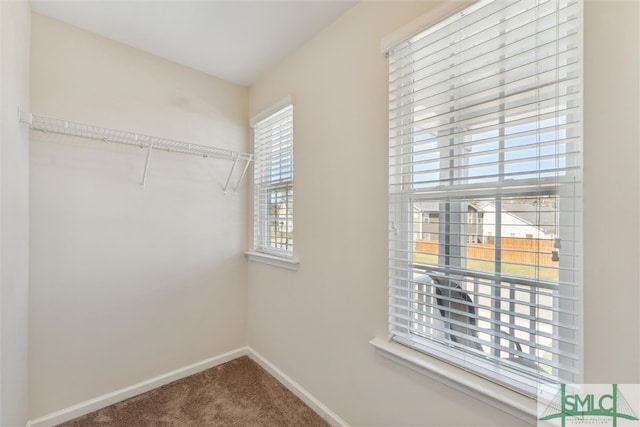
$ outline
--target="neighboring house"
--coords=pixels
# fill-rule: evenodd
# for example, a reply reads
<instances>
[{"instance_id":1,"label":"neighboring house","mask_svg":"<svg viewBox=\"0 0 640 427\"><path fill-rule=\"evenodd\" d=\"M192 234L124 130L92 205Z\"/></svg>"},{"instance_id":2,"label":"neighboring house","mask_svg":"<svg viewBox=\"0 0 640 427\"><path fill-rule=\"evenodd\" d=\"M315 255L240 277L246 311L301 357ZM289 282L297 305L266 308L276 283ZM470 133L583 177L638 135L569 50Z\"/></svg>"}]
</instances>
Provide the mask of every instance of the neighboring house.
<instances>
[{"instance_id":1,"label":"neighboring house","mask_svg":"<svg viewBox=\"0 0 640 427\"><path fill-rule=\"evenodd\" d=\"M556 231L556 215L554 206L536 205L525 203L508 203L504 202L502 210L502 237L538 239L554 239ZM462 234L465 235L467 243L485 243L496 236L496 208L494 204L489 202L462 202L466 205L457 210L466 213L465 217L459 219L463 227ZM438 240L440 221L440 202L422 202L414 204L414 217L413 222L415 239L426 240ZM536 223L541 225L537 228Z\"/></svg>"},{"instance_id":2,"label":"neighboring house","mask_svg":"<svg viewBox=\"0 0 640 427\"><path fill-rule=\"evenodd\" d=\"M555 213L555 208L548 206L535 206L531 204L521 203L504 203L502 210L502 237L537 239L553 239L556 228ZM496 237L496 208L493 203L485 202L478 206L484 213L484 237ZM540 223L540 227L533 224Z\"/></svg>"},{"instance_id":3,"label":"neighboring house","mask_svg":"<svg viewBox=\"0 0 640 427\"><path fill-rule=\"evenodd\" d=\"M414 238L425 240L438 240L439 229L440 225L440 208L441 202L436 201L434 202L420 202L414 204ZM464 204L457 212L464 212L466 218L461 218L459 222L465 229L462 234L467 235L467 242L482 243L483 237L484 212L480 211L475 204L467 202L460 202Z\"/></svg>"}]
</instances>

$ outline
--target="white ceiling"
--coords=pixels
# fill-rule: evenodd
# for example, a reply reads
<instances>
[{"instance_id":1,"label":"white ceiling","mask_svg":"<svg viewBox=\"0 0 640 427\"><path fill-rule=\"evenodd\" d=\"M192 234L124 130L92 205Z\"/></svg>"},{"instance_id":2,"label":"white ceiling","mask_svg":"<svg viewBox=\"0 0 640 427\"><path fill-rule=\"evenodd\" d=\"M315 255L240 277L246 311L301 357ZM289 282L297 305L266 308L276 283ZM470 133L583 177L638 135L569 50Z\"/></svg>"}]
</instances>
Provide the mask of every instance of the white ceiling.
<instances>
[{"instance_id":1,"label":"white ceiling","mask_svg":"<svg viewBox=\"0 0 640 427\"><path fill-rule=\"evenodd\" d=\"M295 1L247 0L226 1L216 0L112 0L104 1L82 0L31 0L32 9L38 13L49 16L128 45L232 82L244 85L252 84L313 36L358 2L349 0L299 0Z\"/></svg>"}]
</instances>

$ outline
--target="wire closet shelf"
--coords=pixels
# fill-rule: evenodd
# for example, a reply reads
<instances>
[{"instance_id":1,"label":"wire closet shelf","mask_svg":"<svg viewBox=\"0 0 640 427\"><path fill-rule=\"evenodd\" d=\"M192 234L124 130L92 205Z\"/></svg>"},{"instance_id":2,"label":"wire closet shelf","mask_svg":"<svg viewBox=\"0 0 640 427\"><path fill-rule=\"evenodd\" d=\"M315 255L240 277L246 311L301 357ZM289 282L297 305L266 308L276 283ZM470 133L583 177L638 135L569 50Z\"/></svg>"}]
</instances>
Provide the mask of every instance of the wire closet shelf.
<instances>
[{"instance_id":1,"label":"wire closet shelf","mask_svg":"<svg viewBox=\"0 0 640 427\"><path fill-rule=\"evenodd\" d=\"M19 111L19 121L28 124L32 130L84 138L147 148L147 155L141 184L141 188L145 189L152 150L160 150L170 152L188 154L208 158L225 159L233 162L224 187L225 194L229 186L234 172L240 163L243 167L242 173L235 183L233 191L237 192L253 159L253 154L174 140L125 131L100 127L57 118L49 117L23 111Z\"/></svg>"}]
</instances>

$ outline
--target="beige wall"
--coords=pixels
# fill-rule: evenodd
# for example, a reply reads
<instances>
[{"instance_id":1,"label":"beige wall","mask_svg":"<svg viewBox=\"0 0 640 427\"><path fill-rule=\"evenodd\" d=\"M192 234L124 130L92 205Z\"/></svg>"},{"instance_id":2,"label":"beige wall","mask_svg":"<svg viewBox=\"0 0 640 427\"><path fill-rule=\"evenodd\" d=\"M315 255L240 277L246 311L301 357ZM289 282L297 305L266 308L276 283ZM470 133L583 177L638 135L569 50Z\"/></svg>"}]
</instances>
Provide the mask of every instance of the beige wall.
<instances>
[{"instance_id":1,"label":"beige wall","mask_svg":"<svg viewBox=\"0 0 640 427\"><path fill-rule=\"evenodd\" d=\"M518 420L376 355L368 340L387 335L387 63L379 49L381 38L433 7L432 2L362 2L250 89L250 114L254 114L287 95L295 95L295 246L301 265L297 273L255 263L249 264L249 344L354 426L424 425L515 426ZM638 59L638 2L589 2L586 7L585 150L585 265L586 380L590 381L640 383L638 237Z\"/></svg>"},{"instance_id":2,"label":"beige wall","mask_svg":"<svg viewBox=\"0 0 640 427\"><path fill-rule=\"evenodd\" d=\"M27 177L26 148L5 149L12 134L23 140L18 127L2 127L2 371L2 425L24 424L26 409L26 259L26 186L31 178L31 276L29 329L30 418L37 417L236 348L247 343L352 425L468 425L515 426L520 421L376 355L368 340L387 335L387 62L378 50L381 38L433 7L431 2L362 2L251 88L248 107L246 90L38 15L33 15L31 57L31 109L36 113L246 151L248 117L290 94L295 95L296 251L302 262L297 272L245 261L242 253L249 241L246 184L239 194L221 194L228 163L163 153L153 155L147 190L138 189L144 161L142 149L31 134L31 175ZM589 2L586 9L585 144L585 267L586 381L640 383L639 253L638 98L638 2ZM29 61L21 57L19 73L8 74L7 59L28 51L28 35L5 22L29 23L24 7L13 10L0 1L2 24L2 119L7 124L14 120L15 104L28 101L24 75ZM7 31L13 27L12 44L19 50L8 52Z\"/></svg>"},{"instance_id":3,"label":"beige wall","mask_svg":"<svg viewBox=\"0 0 640 427\"><path fill-rule=\"evenodd\" d=\"M247 184L237 193L223 194L222 188L231 162L157 151L153 153L146 191L139 188L146 152L138 148L31 132L31 174L30 413L32 419L246 345L246 264ZM32 18L31 63L31 108L35 113L113 128L243 151L248 150L248 90L97 36L35 13Z\"/></svg>"},{"instance_id":4,"label":"beige wall","mask_svg":"<svg viewBox=\"0 0 640 427\"><path fill-rule=\"evenodd\" d=\"M29 109L29 62L30 10L27 1L0 2L0 192L0 400L0 426L25 426L28 414L28 319L29 215L29 147L28 130L18 122L18 108Z\"/></svg>"},{"instance_id":5,"label":"beige wall","mask_svg":"<svg viewBox=\"0 0 640 427\"><path fill-rule=\"evenodd\" d=\"M584 156L585 168L585 342L585 381L592 383L640 383L640 254L639 250L640 186L639 170L640 150L639 63L640 41L640 3L636 1L613 1L609 2L589 1L587 5L585 19L585 142Z\"/></svg>"}]
</instances>

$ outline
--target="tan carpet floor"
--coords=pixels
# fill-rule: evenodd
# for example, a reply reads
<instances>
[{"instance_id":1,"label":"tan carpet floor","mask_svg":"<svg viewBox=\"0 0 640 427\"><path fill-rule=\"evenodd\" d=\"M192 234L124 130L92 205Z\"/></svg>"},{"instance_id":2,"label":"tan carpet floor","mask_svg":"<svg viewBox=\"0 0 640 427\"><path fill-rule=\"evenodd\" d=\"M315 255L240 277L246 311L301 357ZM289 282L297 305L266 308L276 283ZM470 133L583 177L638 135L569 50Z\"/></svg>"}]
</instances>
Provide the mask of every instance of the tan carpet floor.
<instances>
[{"instance_id":1,"label":"tan carpet floor","mask_svg":"<svg viewBox=\"0 0 640 427\"><path fill-rule=\"evenodd\" d=\"M275 427L325 427L329 425L318 415L262 368L249 358L245 356L153 390L59 425L61 427L107 426L112 427L136 427L159 426L163 427L218 426Z\"/></svg>"}]
</instances>

